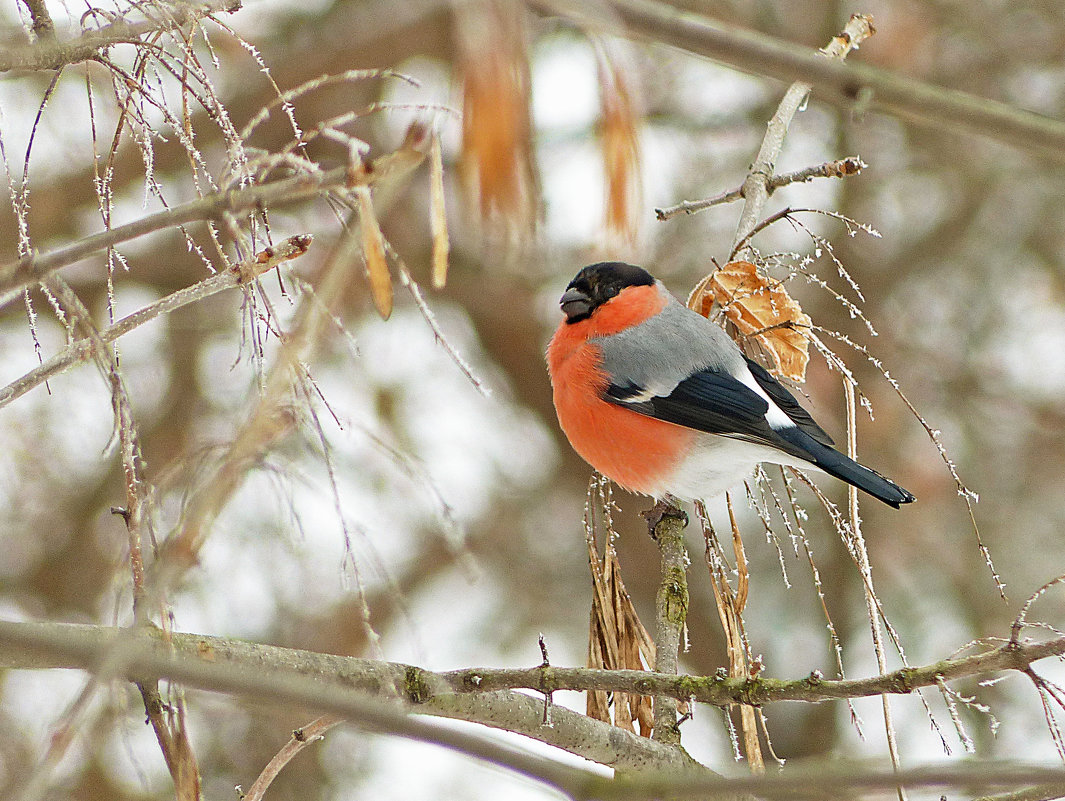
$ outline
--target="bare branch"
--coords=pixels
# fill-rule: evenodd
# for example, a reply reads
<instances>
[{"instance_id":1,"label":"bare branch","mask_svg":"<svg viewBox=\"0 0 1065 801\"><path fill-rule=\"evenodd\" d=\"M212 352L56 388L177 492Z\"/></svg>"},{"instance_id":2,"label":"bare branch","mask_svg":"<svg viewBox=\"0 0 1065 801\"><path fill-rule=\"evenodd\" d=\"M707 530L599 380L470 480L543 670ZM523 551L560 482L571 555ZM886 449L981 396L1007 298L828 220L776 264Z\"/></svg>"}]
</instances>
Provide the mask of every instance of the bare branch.
<instances>
[{"instance_id":1,"label":"bare branch","mask_svg":"<svg viewBox=\"0 0 1065 801\"><path fill-rule=\"evenodd\" d=\"M239 286L254 277L274 268L282 261L297 257L305 252L311 241L310 235L300 235L289 238L277 246L262 251L253 258L195 284L168 295L131 314L99 332L100 341L110 343L140 326L160 316L228 289ZM91 356L94 346L90 339L80 339L72 343L33 370L0 389L0 409L35 387Z\"/></svg>"},{"instance_id":2,"label":"bare branch","mask_svg":"<svg viewBox=\"0 0 1065 801\"><path fill-rule=\"evenodd\" d=\"M209 658L218 664L229 664L242 671L250 666L267 673L294 670L368 693L388 693L393 686L419 687L419 702L437 693L454 694L488 693L506 689L527 689L539 692L600 690L646 695L663 695L720 706L741 703L759 706L781 701L823 702L828 700L877 696L884 693L908 694L920 688L972 677L983 677L1009 670L1024 671L1041 659L1065 655L1065 635L1041 642L1004 643L987 651L861 679L827 680L815 673L801 679L781 680L760 675L745 680L708 676L675 676L647 671L556 667L545 670L539 666L515 669L475 668L435 673L410 665L317 653L207 636L177 633L164 645L156 634L90 625L0 622L0 668L37 669L64 668L94 668L87 656L99 657L119 636L149 642L163 655L177 661ZM542 704L532 698L538 722L542 715Z\"/></svg>"},{"instance_id":3,"label":"bare branch","mask_svg":"<svg viewBox=\"0 0 1065 801\"><path fill-rule=\"evenodd\" d=\"M660 584L656 597L655 654L655 672L676 675L679 671L679 655L686 623L689 601L686 570L688 561L684 540L684 529L688 522L685 514L679 511L670 499L659 501L645 516L659 547L661 567ZM675 698L659 695L654 698L654 739L665 744L680 745L680 734L677 724L678 705Z\"/></svg>"},{"instance_id":4,"label":"bare branch","mask_svg":"<svg viewBox=\"0 0 1065 801\"><path fill-rule=\"evenodd\" d=\"M783 142L794 116L803 105L812 87L811 82L797 81L790 86L767 126L767 131L759 151L743 184L742 191L745 202L733 241L733 253L737 253L750 246L741 247L741 243L749 241L761 215L769 196L768 184L774 173ZM821 51L821 55L842 61L849 53L874 32L870 19L862 15L853 15L842 34L835 37L825 49Z\"/></svg>"},{"instance_id":5,"label":"bare branch","mask_svg":"<svg viewBox=\"0 0 1065 801\"><path fill-rule=\"evenodd\" d=\"M274 779L287 764L299 753L311 744L323 739L326 732L343 722L342 719L331 716L324 716L316 719L309 724L293 731L291 739L284 746L269 762L246 793L242 797L243 801L260 801Z\"/></svg>"},{"instance_id":6,"label":"bare branch","mask_svg":"<svg viewBox=\"0 0 1065 801\"><path fill-rule=\"evenodd\" d=\"M941 129L963 130L1059 160L1065 160L1065 122L1000 102L948 89L863 64L843 63L824 59L807 48L695 14L652 0L606 0L603 16L596 21L620 20L625 26L617 32L668 44L754 74L790 81L801 81L814 85L817 96L849 110L859 106L882 111ZM586 16L586 3L578 7L564 0L529 0L532 6L548 13L563 13L578 17Z\"/></svg>"},{"instance_id":7,"label":"bare branch","mask_svg":"<svg viewBox=\"0 0 1065 801\"><path fill-rule=\"evenodd\" d=\"M194 221L229 221L242 212L303 201L319 195L360 187L379 187L396 185L404 181L427 155L420 148L427 143L423 127L412 125L403 144L397 150L374 159L366 169L355 171L344 165L327 171L314 171L243 188L210 193L199 199L152 214L130 223L103 231L47 254L30 254L0 267L0 308L10 301L14 292L40 280L51 272L77 262L94 253L147 234L178 227Z\"/></svg>"},{"instance_id":8,"label":"bare branch","mask_svg":"<svg viewBox=\"0 0 1065 801\"><path fill-rule=\"evenodd\" d=\"M98 251L142 236L200 220L214 220L264 206L275 206L298 202L346 185L348 177L346 167L340 167L329 171L291 177L242 189L208 194L204 197L86 237L70 245L43 255L32 255L0 266L0 307L8 301L10 293L40 280L49 273L75 263ZM366 182L373 183L375 178L367 175Z\"/></svg>"},{"instance_id":9,"label":"bare branch","mask_svg":"<svg viewBox=\"0 0 1065 801\"><path fill-rule=\"evenodd\" d=\"M867 165L856 155L780 175L773 175L768 181L767 190L770 195L777 189L793 183L809 182L815 178L823 177L840 178L859 174ZM674 206L655 209L656 218L661 221L665 221L681 214L691 214L718 205L735 201L743 198L743 187L740 186L711 197L696 201L684 201Z\"/></svg>"},{"instance_id":10,"label":"bare branch","mask_svg":"<svg viewBox=\"0 0 1065 801\"><path fill-rule=\"evenodd\" d=\"M636 671L600 671L536 667L521 671L462 671L440 674L407 666L186 634L174 634L172 643L164 642L162 632L80 625L2 621L0 627L3 667L80 668L115 676L153 674L179 680L186 685L330 711L374 730L431 742L500 764L553 785L575 798L641 799L651 797L703 798L709 794L749 792L759 796L822 797L835 789L851 794L860 789L907 787L963 787L970 791L1065 785L1065 769L1031 765L965 763L897 772L844 765L830 769L819 765L815 772L791 771L725 779L686 760L679 750L590 719L564 708L554 707L552 727L542 726L542 701L524 694L485 690L493 685L493 675L524 673L530 682L520 686L562 688L559 678L580 674L602 678L601 686L631 691L619 678L639 676L640 692L655 692L656 681L679 688L684 681L729 685L727 680L669 676ZM1003 646L983 654L857 682L824 682L814 678L789 684L815 690L833 685L881 684L870 693L913 690L919 681L934 685L936 674L947 679L1001 669L1022 669L1039 658L1065 653L1064 637L1044 643ZM627 778L611 780L499 745L497 741L439 725L366 695L390 696L396 686L402 687L410 709L504 727L630 773ZM751 687L752 692L734 699L760 704L772 700ZM684 696L699 693L697 684L686 685ZM893 679L903 683L893 690L882 683ZM751 684L771 684L760 677ZM1041 796L1019 795L1030 800Z\"/></svg>"},{"instance_id":11,"label":"bare branch","mask_svg":"<svg viewBox=\"0 0 1065 801\"><path fill-rule=\"evenodd\" d=\"M141 42L141 37L148 34L181 28L212 14L223 12L232 13L240 9L240 0L208 0L196 4L180 2L167 4L167 15L132 23L120 20L66 41L58 41L54 36L41 38L34 44L0 51L0 73L15 70L54 70L73 64L96 58L100 51L116 44ZM43 4L36 2L28 3L22 0L30 8ZM34 30L38 30L38 17L34 15Z\"/></svg>"},{"instance_id":12,"label":"bare branch","mask_svg":"<svg viewBox=\"0 0 1065 801\"><path fill-rule=\"evenodd\" d=\"M166 642L161 632L74 625L0 622L1 658L39 667L73 667L90 670L110 669L110 676L164 676L190 687L233 693L274 703L286 702L339 715L372 730L434 743L508 767L551 784L573 795L581 795L580 788L595 777L589 773L501 745L497 739L439 724L408 711L467 720L514 731L614 768L634 772L653 770L677 774L713 775L679 750L599 722L562 707L554 708L551 727L542 725L542 700L519 693L504 691L471 694L477 687L468 684L462 696L446 683L445 676L407 666L176 633ZM548 683L553 673L538 666L534 671ZM401 687L407 706L402 706L393 694Z\"/></svg>"},{"instance_id":13,"label":"bare branch","mask_svg":"<svg viewBox=\"0 0 1065 801\"><path fill-rule=\"evenodd\" d=\"M147 515L147 488L143 476L138 428L134 419L131 402L116 354L102 341L99 331L88 310L62 277L53 273L46 280L46 286L71 321L71 326L85 336L111 390L112 402L126 488L126 507L121 510L129 540L129 558L133 582L133 608L135 620L143 623L149 619L145 605L144 534ZM196 760L187 736L184 708L180 701L174 709L162 701L155 679L137 679L136 683L144 701L146 712L173 780L176 794L181 801L194 801L199 798L200 779Z\"/></svg>"},{"instance_id":14,"label":"bare branch","mask_svg":"<svg viewBox=\"0 0 1065 801\"><path fill-rule=\"evenodd\" d=\"M29 12L31 19L31 29L39 41L48 41L53 40L55 36L54 23L44 0L20 0Z\"/></svg>"}]
</instances>

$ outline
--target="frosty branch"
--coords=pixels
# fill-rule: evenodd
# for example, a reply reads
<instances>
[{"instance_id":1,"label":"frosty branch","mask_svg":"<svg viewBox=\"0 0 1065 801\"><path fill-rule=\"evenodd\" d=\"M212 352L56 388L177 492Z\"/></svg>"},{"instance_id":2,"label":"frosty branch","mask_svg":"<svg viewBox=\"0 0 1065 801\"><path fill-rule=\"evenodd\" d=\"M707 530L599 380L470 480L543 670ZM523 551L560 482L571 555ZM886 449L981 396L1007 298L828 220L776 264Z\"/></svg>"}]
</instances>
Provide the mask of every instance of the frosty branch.
<instances>
[{"instance_id":1,"label":"frosty branch","mask_svg":"<svg viewBox=\"0 0 1065 801\"><path fill-rule=\"evenodd\" d=\"M121 19L97 29L87 31L76 37L63 41L56 39L50 18L46 24L40 14L33 14L34 28L39 37L36 43L0 50L0 73L16 70L57 70L69 65L96 58L100 51L117 44L138 43L147 34L181 28L212 14L223 12L231 13L241 9L240 0L210 0L198 4L188 3L151 4L144 6L159 12L159 17L133 22ZM46 30L51 34L46 36L40 34Z\"/></svg>"},{"instance_id":2,"label":"frosty branch","mask_svg":"<svg viewBox=\"0 0 1065 801\"><path fill-rule=\"evenodd\" d=\"M310 235L299 235L287 239L275 248L268 248L250 259L192 285L172 293L125 317L99 332L100 342L107 344L160 316L228 289L242 285L253 277L263 274L285 260L293 259L305 252L311 241ZM86 337L75 341L34 369L0 389L0 409L34 388L94 354L94 342Z\"/></svg>"},{"instance_id":3,"label":"frosty branch","mask_svg":"<svg viewBox=\"0 0 1065 801\"><path fill-rule=\"evenodd\" d=\"M201 198L83 238L69 245L45 254L34 254L0 266L0 298L7 300L13 290L20 290L57 270L75 263L92 254L121 243L149 234L177 227L191 222L219 219L228 214L236 214L261 207L299 202L336 189L349 186L351 182L348 167L340 167L327 171L300 175L245 188L209 194ZM364 181L373 183L373 173L367 173Z\"/></svg>"}]
</instances>

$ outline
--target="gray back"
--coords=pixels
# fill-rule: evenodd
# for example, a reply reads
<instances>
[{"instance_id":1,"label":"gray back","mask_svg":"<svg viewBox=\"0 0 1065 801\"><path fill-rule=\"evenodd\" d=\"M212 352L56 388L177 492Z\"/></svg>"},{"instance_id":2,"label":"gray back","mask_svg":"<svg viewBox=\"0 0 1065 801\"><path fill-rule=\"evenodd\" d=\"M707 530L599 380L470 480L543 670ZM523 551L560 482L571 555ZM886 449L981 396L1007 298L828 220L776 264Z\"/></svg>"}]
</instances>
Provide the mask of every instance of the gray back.
<instances>
[{"instance_id":1,"label":"gray back","mask_svg":"<svg viewBox=\"0 0 1065 801\"><path fill-rule=\"evenodd\" d=\"M591 340L603 350L604 367L614 384L621 386L637 386L642 388L644 397L669 395L680 382L698 370L709 368L740 376L747 370L739 347L721 328L677 301L658 281L657 286L669 299L664 310L648 320L617 334Z\"/></svg>"}]
</instances>

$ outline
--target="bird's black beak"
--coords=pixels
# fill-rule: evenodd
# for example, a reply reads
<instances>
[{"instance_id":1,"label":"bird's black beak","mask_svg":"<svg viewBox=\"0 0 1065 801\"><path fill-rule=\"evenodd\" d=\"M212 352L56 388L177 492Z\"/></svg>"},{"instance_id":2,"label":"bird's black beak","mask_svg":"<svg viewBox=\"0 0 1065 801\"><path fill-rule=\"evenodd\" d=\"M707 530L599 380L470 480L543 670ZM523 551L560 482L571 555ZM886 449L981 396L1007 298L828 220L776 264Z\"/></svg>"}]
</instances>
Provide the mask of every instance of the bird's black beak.
<instances>
[{"instance_id":1,"label":"bird's black beak","mask_svg":"<svg viewBox=\"0 0 1065 801\"><path fill-rule=\"evenodd\" d=\"M592 307L592 301L585 292L577 288L569 288L560 298L561 311L566 315L566 322L573 323L589 317Z\"/></svg>"}]
</instances>

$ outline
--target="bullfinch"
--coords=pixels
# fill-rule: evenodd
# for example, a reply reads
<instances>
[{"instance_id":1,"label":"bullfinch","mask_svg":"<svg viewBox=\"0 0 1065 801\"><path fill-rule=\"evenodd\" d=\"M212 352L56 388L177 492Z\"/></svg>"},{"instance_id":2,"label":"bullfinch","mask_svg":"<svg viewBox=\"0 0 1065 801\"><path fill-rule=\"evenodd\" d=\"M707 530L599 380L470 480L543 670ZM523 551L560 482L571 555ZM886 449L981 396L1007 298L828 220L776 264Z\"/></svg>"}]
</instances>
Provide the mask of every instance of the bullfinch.
<instances>
[{"instance_id":1,"label":"bullfinch","mask_svg":"<svg viewBox=\"0 0 1065 801\"><path fill-rule=\"evenodd\" d=\"M722 328L680 303L643 268L625 263L605 262L584 267L569 284L559 303L564 317L548 345L547 360L559 424L576 451L598 471L630 491L664 499L708 499L742 481L761 462L821 470L897 508L916 499L910 492L834 449L831 438L768 371L747 357Z\"/></svg>"}]
</instances>

